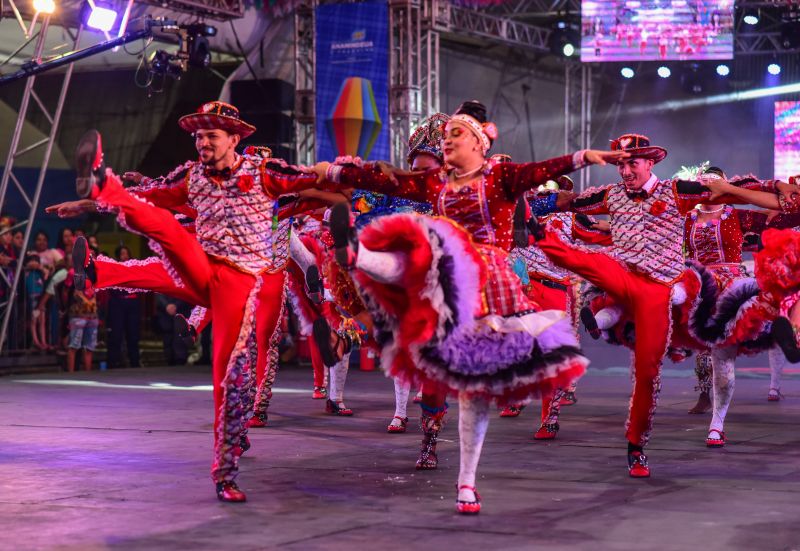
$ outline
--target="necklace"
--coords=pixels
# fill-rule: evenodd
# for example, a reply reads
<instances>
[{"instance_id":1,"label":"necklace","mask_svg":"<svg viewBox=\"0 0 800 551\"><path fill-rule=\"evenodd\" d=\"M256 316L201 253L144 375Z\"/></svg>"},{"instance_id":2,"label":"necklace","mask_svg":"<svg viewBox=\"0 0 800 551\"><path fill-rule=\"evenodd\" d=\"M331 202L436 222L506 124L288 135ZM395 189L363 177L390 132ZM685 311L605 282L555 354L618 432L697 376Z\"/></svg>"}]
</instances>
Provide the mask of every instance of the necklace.
<instances>
[{"instance_id":1,"label":"necklace","mask_svg":"<svg viewBox=\"0 0 800 551\"><path fill-rule=\"evenodd\" d=\"M454 169L453 171L454 177L458 179L465 178L471 176L475 174L483 168L483 164L481 164L481 165L474 169L463 173L459 173L457 169Z\"/></svg>"},{"instance_id":2,"label":"necklace","mask_svg":"<svg viewBox=\"0 0 800 551\"><path fill-rule=\"evenodd\" d=\"M701 213L706 214L710 214L719 212L723 210L727 205L722 204L724 205L721 205L717 208L713 210L703 210L698 207L697 210Z\"/></svg>"}]
</instances>

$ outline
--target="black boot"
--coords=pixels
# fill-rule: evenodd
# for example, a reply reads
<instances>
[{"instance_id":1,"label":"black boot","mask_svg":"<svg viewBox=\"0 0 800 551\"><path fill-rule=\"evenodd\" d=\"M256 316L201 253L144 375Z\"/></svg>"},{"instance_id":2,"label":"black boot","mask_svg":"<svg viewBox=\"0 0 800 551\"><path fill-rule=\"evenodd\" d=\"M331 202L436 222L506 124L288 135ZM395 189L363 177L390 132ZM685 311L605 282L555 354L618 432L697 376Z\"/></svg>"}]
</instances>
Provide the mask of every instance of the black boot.
<instances>
[{"instance_id":1,"label":"black boot","mask_svg":"<svg viewBox=\"0 0 800 551\"><path fill-rule=\"evenodd\" d=\"M530 235L535 241L539 241L545 238L545 231L543 226L538 221L536 216L532 216L527 222L528 231Z\"/></svg>"},{"instance_id":2,"label":"black boot","mask_svg":"<svg viewBox=\"0 0 800 551\"><path fill-rule=\"evenodd\" d=\"M528 207L525 198L522 197L518 199L513 217L513 233L514 245L519 248L523 248L528 246L529 242L528 230L526 224L528 213Z\"/></svg>"},{"instance_id":3,"label":"black boot","mask_svg":"<svg viewBox=\"0 0 800 551\"><path fill-rule=\"evenodd\" d=\"M322 304L324 291L322 280L320 276L319 270L316 265L312 265L308 269L305 274L306 291L309 298L314 304Z\"/></svg>"},{"instance_id":4,"label":"black boot","mask_svg":"<svg viewBox=\"0 0 800 551\"><path fill-rule=\"evenodd\" d=\"M193 347L196 342L197 337L197 333L195 328L189 324L187 319L181 314L176 314L173 319L174 334L189 348Z\"/></svg>"},{"instance_id":5,"label":"black boot","mask_svg":"<svg viewBox=\"0 0 800 551\"><path fill-rule=\"evenodd\" d=\"M82 292L86 289L86 283L87 279L94 285L97 278L94 263L88 248L88 243L85 237L80 236L75 239L73 246L72 257L74 272L73 280L75 289Z\"/></svg>"},{"instance_id":6,"label":"black boot","mask_svg":"<svg viewBox=\"0 0 800 551\"><path fill-rule=\"evenodd\" d=\"M777 317L772 325L771 334L774 341L782 350L787 360L791 363L795 363L800 362L800 349L797 344L794 327L789 319L784 317Z\"/></svg>"},{"instance_id":7,"label":"black boot","mask_svg":"<svg viewBox=\"0 0 800 551\"><path fill-rule=\"evenodd\" d=\"M335 205L331 208L330 225L330 230L334 241L335 257L338 264L344 268L354 268L358 245L355 229L352 225L351 213L349 203L342 202Z\"/></svg>"},{"instance_id":8,"label":"black boot","mask_svg":"<svg viewBox=\"0 0 800 551\"><path fill-rule=\"evenodd\" d=\"M595 340L599 339L601 335L601 331L598 326L596 319L589 306L581 308L579 315L580 319L590 336Z\"/></svg>"},{"instance_id":9,"label":"black boot","mask_svg":"<svg viewBox=\"0 0 800 551\"><path fill-rule=\"evenodd\" d=\"M90 197L94 186L101 190L105 177L105 167L102 150L101 137L97 130L89 130L83 135L79 141L75 151L75 166L77 174L76 185L76 190L79 197L84 198Z\"/></svg>"}]
</instances>

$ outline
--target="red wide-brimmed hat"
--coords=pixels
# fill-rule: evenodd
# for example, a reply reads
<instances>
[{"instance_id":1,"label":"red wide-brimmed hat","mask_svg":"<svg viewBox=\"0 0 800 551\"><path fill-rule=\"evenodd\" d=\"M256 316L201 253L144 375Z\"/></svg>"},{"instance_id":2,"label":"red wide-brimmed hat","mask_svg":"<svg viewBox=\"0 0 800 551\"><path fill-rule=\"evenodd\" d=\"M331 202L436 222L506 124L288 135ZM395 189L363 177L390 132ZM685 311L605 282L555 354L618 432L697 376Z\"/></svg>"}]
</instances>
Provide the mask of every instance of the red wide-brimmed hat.
<instances>
[{"instance_id":1,"label":"red wide-brimmed hat","mask_svg":"<svg viewBox=\"0 0 800 551\"><path fill-rule=\"evenodd\" d=\"M201 129L221 129L239 135L243 139L253 134L256 130L255 126L245 122L241 119L239 111L235 106L219 101L213 101L204 104L194 113L181 117L178 122L181 128L191 133Z\"/></svg>"},{"instance_id":2,"label":"red wide-brimmed hat","mask_svg":"<svg viewBox=\"0 0 800 551\"><path fill-rule=\"evenodd\" d=\"M632 158L640 158L652 160L657 163L663 160L667 155L667 150L663 147L651 145L649 137L639 134L624 134L611 142L611 151L624 151L629 152Z\"/></svg>"}]
</instances>

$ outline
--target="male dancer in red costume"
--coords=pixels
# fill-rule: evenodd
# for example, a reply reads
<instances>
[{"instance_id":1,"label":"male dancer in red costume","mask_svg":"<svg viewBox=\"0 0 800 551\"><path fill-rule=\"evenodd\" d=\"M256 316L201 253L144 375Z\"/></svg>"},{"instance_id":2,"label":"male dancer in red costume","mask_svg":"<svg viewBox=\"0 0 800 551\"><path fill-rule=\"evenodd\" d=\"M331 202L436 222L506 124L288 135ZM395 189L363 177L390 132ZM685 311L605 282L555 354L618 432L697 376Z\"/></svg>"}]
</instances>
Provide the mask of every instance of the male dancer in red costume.
<instances>
[{"instance_id":1,"label":"male dancer in red costume","mask_svg":"<svg viewBox=\"0 0 800 551\"><path fill-rule=\"evenodd\" d=\"M612 150L629 152L630 158L616 162L622 182L588 190L573 200L573 210L587 214L610 214L613 245L608 252L593 251L565 243L555 232L547 231L533 218L529 221L529 228L538 245L554 263L573 272L606 291L633 319L637 329L634 356L635 381L626 429L628 444L628 464L630 476L637 478L650 476L650 469L643 449L649 440L660 386L660 366L670 340L672 327L671 312L676 286L684 271L683 246L683 216L697 204L711 202L711 190L700 183L676 180L659 180L652 172L652 167L666 157L666 149L651 145L646 135L626 134L612 142ZM774 182L752 182L752 187L776 194ZM729 197L723 197L716 202L736 201Z\"/></svg>"},{"instance_id":2,"label":"male dancer in red costume","mask_svg":"<svg viewBox=\"0 0 800 551\"><path fill-rule=\"evenodd\" d=\"M219 500L241 502L247 499L234 480L238 474L239 440L244 428L242 386L245 382L249 342L257 335L258 355L266 354L283 308L285 253L275 238L278 196L316 186L316 175L298 170L279 161L267 159L261 165L238 155L234 150L241 139L250 135L256 128L241 120L236 107L220 102L208 102L193 114L181 117L180 127L194 135L199 161L187 162L164 178L155 179L132 194L123 189L118 179L106 176L103 167L99 135L87 135L79 148L79 194L94 198L100 207L117 214L120 221L132 230L150 237L162 251L181 283L197 292L212 309L213 335L213 370L215 410L213 477ZM187 205L197 211L196 238L184 230L167 209ZM76 272L81 272L83 264L76 261Z\"/></svg>"}]
</instances>

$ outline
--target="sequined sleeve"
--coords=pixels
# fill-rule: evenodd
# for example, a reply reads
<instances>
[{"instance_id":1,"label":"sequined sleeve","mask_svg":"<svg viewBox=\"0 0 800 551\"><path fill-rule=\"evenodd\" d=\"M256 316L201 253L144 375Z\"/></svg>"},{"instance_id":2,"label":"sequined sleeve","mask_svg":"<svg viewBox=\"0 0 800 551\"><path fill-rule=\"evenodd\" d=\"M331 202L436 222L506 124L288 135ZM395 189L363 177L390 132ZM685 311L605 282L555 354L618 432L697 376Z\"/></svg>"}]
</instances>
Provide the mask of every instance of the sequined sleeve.
<instances>
[{"instance_id":1,"label":"sequined sleeve","mask_svg":"<svg viewBox=\"0 0 800 551\"><path fill-rule=\"evenodd\" d=\"M439 180L440 169L433 169L423 172L407 172L394 169L389 165L373 163L368 163L360 167L353 165L332 165L327 178L333 182L348 187L366 190L420 202L428 202L428 188L438 184Z\"/></svg>"},{"instance_id":2,"label":"sequined sleeve","mask_svg":"<svg viewBox=\"0 0 800 551\"><path fill-rule=\"evenodd\" d=\"M266 158L260 166L262 184L267 194L273 197L277 197L284 194L297 192L306 189L317 187L317 177L315 173L288 164L280 159Z\"/></svg>"},{"instance_id":3,"label":"sequined sleeve","mask_svg":"<svg viewBox=\"0 0 800 551\"><path fill-rule=\"evenodd\" d=\"M187 182L191 171L194 166L195 161L189 161L172 170L167 175L154 178L144 177L139 185L127 188L128 192L149 202L159 207L180 211L188 203L188 189Z\"/></svg>"},{"instance_id":4,"label":"sequined sleeve","mask_svg":"<svg viewBox=\"0 0 800 551\"><path fill-rule=\"evenodd\" d=\"M736 196L726 194L711 201L711 189L699 182L680 180L673 180L672 183L679 211L683 214L687 214L698 204L748 204L748 201ZM777 192L775 182L770 180L762 181L754 177L749 176L729 181L732 185L746 189L775 195Z\"/></svg>"},{"instance_id":5,"label":"sequined sleeve","mask_svg":"<svg viewBox=\"0 0 800 551\"><path fill-rule=\"evenodd\" d=\"M576 155L566 155L539 162L525 163L501 163L494 166L492 171L499 180L509 200L516 200L526 192L544 184L549 180L554 180L560 176L570 173L580 167L580 161L576 162Z\"/></svg>"},{"instance_id":6,"label":"sequined sleeve","mask_svg":"<svg viewBox=\"0 0 800 551\"><path fill-rule=\"evenodd\" d=\"M611 186L593 187L586 190L576 197L573 201L570 210L585 214L609 214L607 202L608 192Z\"/></svg>"}]
</instances>

